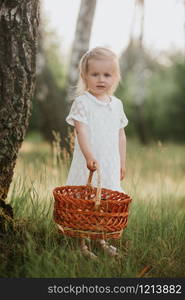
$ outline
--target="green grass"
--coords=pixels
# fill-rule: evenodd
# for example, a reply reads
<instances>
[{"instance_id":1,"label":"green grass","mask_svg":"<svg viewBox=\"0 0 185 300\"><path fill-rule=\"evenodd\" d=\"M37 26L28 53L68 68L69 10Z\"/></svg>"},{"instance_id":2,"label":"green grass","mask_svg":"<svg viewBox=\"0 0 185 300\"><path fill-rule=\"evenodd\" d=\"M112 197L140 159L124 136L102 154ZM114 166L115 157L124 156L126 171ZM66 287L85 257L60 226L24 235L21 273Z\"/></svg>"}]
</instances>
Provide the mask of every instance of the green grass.
<instances>
[{"instance_id":1,"label":"green grass","mask_svg":"<svg viewBox=\"0 0 185 300\"><path fill-rule=\"evenodd\" d=\"M64 184L67 172L67 168L63 162L59 161L59 168L56 164L49 146L38 139L36 144L29 141L25 142L20 152L8 198L14 208L15 219L14 224L15 232L10 231L0 239L0 262L0 277L25 277L29 278L42 277L71 277L138 277L144 268L148 266L148 270L142 277L185 277L185 210L184 193L185 175L184 146L170 144L166 145L156 144L144 147L133 141L128 141L127 162L127 175L123 185L124 189L134 198L131 204L128 225L120 240L110 241L119 248L120 257L118 260L108 257L93 242L87 241L90 246L98 256L97 262L84 258L79 251L79 241L59 234L52 218L54 200L52 194L52 188Z\"/></svg>"}]
</instances>

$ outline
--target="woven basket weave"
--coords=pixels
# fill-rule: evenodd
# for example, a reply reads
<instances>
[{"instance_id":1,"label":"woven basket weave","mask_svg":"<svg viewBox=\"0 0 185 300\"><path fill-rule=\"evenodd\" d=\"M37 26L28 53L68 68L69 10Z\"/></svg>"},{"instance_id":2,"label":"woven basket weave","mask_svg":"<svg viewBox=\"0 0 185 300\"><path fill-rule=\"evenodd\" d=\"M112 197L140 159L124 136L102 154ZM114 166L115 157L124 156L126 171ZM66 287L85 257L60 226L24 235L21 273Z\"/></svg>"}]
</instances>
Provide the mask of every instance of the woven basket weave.
<instances>
[{"instance_id":1,"label":"woven basket weave","mask_svg":"<svg viewBox=\"0 0 185 300\"><path fill-rule=\"evenodd\" d=\"M123 229L127 226L129 205L132 200L128 195L117 191L101 188L100 175L99 169L97 171L98 177L97 184L97 188L92 186L91 184L93 172L90 172L87 185L83 186L67 186L57 187L53 190L54 200L55 198L53 217L58 226L59 231L64 234L72 237L76 237L96 239L117 239L121 236Z\"/></svg>"}]
</instances>

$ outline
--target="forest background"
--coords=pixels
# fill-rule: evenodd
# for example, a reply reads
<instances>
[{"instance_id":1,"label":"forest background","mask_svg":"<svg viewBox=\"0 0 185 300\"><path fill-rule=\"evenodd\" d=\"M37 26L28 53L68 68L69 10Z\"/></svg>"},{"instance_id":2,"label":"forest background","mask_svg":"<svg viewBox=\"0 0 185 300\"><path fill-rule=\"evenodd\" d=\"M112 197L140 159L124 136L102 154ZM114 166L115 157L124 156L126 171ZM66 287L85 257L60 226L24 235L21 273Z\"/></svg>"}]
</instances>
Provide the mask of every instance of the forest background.
<instances>
[{"instance_id":1,"label":"forest background","mask_svg":"<svg viewBox=\"0 0 185 300\"><path fill-rule=\"evenodd\" d=\"M183 1L164 1L161 9L159 2L156 12L156 18L152 18L152 9L146 9L148 4L152 1L128 1L121 9L129 9L125 6L132 2L131 10L128 14L130 24L126 19L127 25L126 29L121 18L118 24L123 24L123 29L112 26L112 32L109 31L110 40L108 45L111 49L116 50L120 60L122 79L118 88L115 94L123 101L125 110L129 120L129 127L126 129L128 137L135 137L143 143L148 143L152 141L165 141L184 142L185 136L185 124L184 119L185 103L184 99L185 91L184 79L185 75L184 49L185 45L183 16L184 12ZM60 24L64 26L62 35L62 29L54 31L50 23L59 25L60 19L53 21L48 17L50 7L47 8L47 1L43 1L42 10L43 23L42 23L40 39L40 52L38 56L37 87L33 103L33 111L30 125L28 133L32 131L38 132L49 141L53 140L52 130L59 132L62 138L66 136L66 127L65 118L68 111L67 105L69 102L66 96L68 88L70 74L75 72L69 68L71 61L72 52L76 51L72 45L72 41L76 42L74 29L69 28L70 22L74 28L77 21L78 11L66 17L72 21ZM101 30L103 42L96 43L96 34L100 40L93 19L98 22L98 14L102 16L104 7L100 7L97 0L95 11L92 10L93 17L89 21L90 30L87 25L86 27L92 34L86 38L85 44L80 46L80 54L91 46L107 46L103 38L103 34ZM56 1L53 6L56 4L56 9L70 13L65 6L67 1ZM123 32L123 49L121 49L121 43L116 47L111 40L111 36L117 36L117 40L121 40L121 29ZM154 41L147 46L147 36L151 33ZM168 28L169 19L173 10L176 13L171 20L172 27ZM182 36L182 41L178 41L180 33ZM71 33L71 46L68 40ZM74 89L76 81L70 86ZM166 11L162 10L166 2ZM84 22L79 14L80 20L77 22ZM150 32L147 32L147 27L150 27ZM73 9L80 9L77 5ZM123 19L126 14L123 10ZM162 38L160 31L165 35ZM71 20L73 15L76 20ZM109 0L109 6L113 3ZM177 29L171 30L177 25ZM178 18L182 21L177 23ZM164 40L168 41L166 46ZM179 11L174 9L178 7ZM75 3L71 2L71 6ZM183 10L183 14L179 12ZM158 22L160 22L161 30ZM95 28L93 33L92 28ZM154 24L150 25L152 21ZM77 53L77 60L79 56Z\"/></svg>"},{"instance_id":2,"label":"forest background","mask_svg":"<svg viewBox=\"0 0 185 300\"><path fill-rule=\"evenodd\" d=\"M184 119L185 105L185 58L184 54L185 44L185 0L179 0L105 0L41 0L41 22L37 53L36 88L32 104L32 112L28 129L18 155L14 171L10 160L9 168L11 175L2 180L8 203L12 206L14 214L13 225L14 231L7 229L8 234L1 235L0 270L0 277L151 277L185 277L185 206L184 197L185 175L185 123ZM76 241L59 234L53 220L53 212L54 198L52 192L54 188L65 184L72 156L74 132L65 121L71 105L78 74L78 63L82 53L96 46L108 46L119 55L122 79L115 95L122 100L130 124L126 127L127 143L127 153L126 176L123 182L124 189L133 199L129 213L128 225L119 241L110 241L119 247L120 259L116 261L109 258L99 249L94 250L100 259L97 263L88 260L84 261ZM15 91L12 96L3 98L16 102L16 91L22 89L21 82L16 82L22 72L15 77ZM4 139L5 145L10 145L3 153L7 151L12 159L11 147L16 131L14 127L11 132L13 138ZM12 107L16 110L18 122L24 120L16 104L5 107L9 113ZM9 191L4 183L13 175ZM110 14L117 27L109 26ZM32 32L28 21L27 37ZM68 23L59 25L65 17ZM54 12L59 11L60 15L59 20ZM23 108L30 105L25 101ZM5 118L4 125L6 128L8 123ZM121 23L129 17L129 22ZM65 45L65 36L69 43ZM116 44L115 37L120 42Z\"/></svg>"}]
</instances>

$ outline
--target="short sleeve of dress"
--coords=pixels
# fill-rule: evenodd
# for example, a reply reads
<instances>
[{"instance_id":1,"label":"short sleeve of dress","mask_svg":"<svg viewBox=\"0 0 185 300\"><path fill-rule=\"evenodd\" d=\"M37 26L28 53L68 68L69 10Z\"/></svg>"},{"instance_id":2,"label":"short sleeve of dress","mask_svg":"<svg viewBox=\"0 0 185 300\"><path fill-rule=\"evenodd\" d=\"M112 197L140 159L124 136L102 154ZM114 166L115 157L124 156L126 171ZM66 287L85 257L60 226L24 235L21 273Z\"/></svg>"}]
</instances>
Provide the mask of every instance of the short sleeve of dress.
<instances>
[{"instance_id":1,"label":"short sleeve of dress","mask_svg":"<svg viewBox=\"0 0 185 300\"><path fill-rule=\"evenodd\" d=\"M81 98L76 98L73 103L70 110L69 114L66 119L66 122L71 125L73 126L75 125L74 122L75 120L78 121L82 122L86 124L88 124L87 112L87 108L84 102Z\"/></svg>"},{"instance_id":2,"label":"short sleeve of dress","mask_svg":"<svg viewBox=\"0 0 185 300\"><path fill-rule=\"evenodd\" d=\"M122 102L120 100L120 107L121 105L120 112L120 124L119 128L123 128L127 126L128 124L128 120L126 116L124 111Z\"/></svg>"}]
</instances>

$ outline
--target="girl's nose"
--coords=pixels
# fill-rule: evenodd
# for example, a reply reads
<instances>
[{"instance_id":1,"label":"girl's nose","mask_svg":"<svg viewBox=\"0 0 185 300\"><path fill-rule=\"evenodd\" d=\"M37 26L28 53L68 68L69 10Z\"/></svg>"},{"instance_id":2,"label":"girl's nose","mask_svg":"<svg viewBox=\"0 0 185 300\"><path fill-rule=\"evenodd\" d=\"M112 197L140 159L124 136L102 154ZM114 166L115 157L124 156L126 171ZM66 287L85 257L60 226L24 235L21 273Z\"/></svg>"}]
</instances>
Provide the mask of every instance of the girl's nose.
<instances>
[{"instance_id":1,"label":"girl's nose","mask_svg":"<svg viewBox=\"0 0 185 300\"><path fill-rule=\"evenodd\" d=\"M104 76L102 75L99 76L99 81L104 81Z\"/></svg>"}]
</instances>

